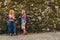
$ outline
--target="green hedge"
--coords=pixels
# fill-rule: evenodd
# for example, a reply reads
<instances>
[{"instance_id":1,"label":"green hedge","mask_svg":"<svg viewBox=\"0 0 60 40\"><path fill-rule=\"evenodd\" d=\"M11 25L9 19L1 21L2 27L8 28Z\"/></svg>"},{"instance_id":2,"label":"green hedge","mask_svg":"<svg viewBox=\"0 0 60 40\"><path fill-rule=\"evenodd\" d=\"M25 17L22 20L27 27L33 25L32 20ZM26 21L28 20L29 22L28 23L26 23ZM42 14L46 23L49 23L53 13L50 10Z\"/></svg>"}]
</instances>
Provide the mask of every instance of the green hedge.
<instances>
[{"instance_id":1,"label":"green hedge","mask_svg":"<svg viewBox=\"0 0 60 40\"><path fill-rule=\"evenodd\" d=\"M18 20L19 18L18 19L19 15L20 13L21 15L21 10L24 9L26 9L27 17L27 21L26 26L28 31L31 32L35 32L48 31L60 30L60 11L59 0L58 1L50 2L48 3L50 4L45 4L45 1L41 0L35 0L31 1L33 0L28 0L20 2L16 0L15 2L14 0L12 1L7 5L5 6L3 3L1 4L0 13L4 14L2 13L7 12L12 8L15 10L15 14L17 15L15 15ZM3 29L4 27L4 29L7 28L6 22L4 21L5 20L1 21L2 19L0 21L0 24ZM3 16L4 18L6 17L2 15L1 17L1 19ZM6 26L3 27L3 26L4 24ZM16 1L17 4L15 4ZM55 7L56 5L56 9ZM58 9L57 7L58 5ZM2 24L3 24L3 25L2 25Z\"/></svg>"}]
</instances>

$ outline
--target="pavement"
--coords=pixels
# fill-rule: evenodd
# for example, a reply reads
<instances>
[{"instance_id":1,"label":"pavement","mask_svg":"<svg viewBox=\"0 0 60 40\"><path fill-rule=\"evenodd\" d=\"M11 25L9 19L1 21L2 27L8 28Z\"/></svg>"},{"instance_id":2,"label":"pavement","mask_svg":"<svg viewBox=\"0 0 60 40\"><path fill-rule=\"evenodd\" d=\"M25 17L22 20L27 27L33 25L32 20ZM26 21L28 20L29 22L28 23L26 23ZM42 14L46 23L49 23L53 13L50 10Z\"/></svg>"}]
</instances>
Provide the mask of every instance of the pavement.
<instances>
[{"instance_id":1,"label":"pavement","mask_svg":"<svg viewBox=\"0 0 60 40\"><path fill-rule=\"evenodd\" d=\"M0 40L60 40L60 32L46 32L42 33L33 33L26 35L21 35L21 34L14 36L10 36L6 34L2 34L2 36L0 33Z\"/></svg>"}]
</instances>

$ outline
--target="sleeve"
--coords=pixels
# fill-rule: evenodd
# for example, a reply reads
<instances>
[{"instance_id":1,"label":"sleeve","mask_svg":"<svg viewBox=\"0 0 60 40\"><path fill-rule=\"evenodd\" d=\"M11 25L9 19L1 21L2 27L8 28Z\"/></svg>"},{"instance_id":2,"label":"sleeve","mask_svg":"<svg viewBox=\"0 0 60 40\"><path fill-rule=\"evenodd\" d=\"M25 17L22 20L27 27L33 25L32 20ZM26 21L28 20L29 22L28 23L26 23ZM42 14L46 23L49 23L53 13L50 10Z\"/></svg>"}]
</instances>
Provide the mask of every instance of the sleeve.
<instances>
[{"instance_id":1,"label":"sleeve","mask_svg":"<svg viewBox=\"0 0 60 40\"><path fill-rule=\"evenodd\" d=\"M9 18L14 19L14 16L10 15L9 14Z\"/></svg>"}]
</instances>

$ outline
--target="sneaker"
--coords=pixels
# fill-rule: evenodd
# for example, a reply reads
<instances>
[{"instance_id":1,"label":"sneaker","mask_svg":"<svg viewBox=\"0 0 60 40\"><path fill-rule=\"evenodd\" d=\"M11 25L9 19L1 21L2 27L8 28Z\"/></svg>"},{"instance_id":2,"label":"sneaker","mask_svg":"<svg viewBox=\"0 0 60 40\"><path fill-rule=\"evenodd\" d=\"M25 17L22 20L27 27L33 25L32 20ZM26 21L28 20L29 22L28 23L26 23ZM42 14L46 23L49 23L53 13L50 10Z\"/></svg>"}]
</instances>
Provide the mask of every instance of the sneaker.
<instances>
[{"instance_id":1,"label":"sneaker","mask_svg":"<svg viewBox=\"0 0 60 40\"><path fill-rule=\"evenodd\" d=\"M27 35L29 33L27 32L23 32L23 35Z\"/></svg>"},{"instance_id":2,"label":"sneaker","mask_svg":"<svg viewBox=\"0 0 60 40\"><path fill-rule=\"evenodd\" d=\"M12 33L8 34L11 36L12 36Z\"/></svg>"},{"instance_id":3,"label":"sneaker","mask_svg":"<svg viewBox=\"0 0 60 40\"><path fill-rule=\"evenodd\" d=\"M13 34L16 35L16 33Z\"/></svg>"}]
</instances>

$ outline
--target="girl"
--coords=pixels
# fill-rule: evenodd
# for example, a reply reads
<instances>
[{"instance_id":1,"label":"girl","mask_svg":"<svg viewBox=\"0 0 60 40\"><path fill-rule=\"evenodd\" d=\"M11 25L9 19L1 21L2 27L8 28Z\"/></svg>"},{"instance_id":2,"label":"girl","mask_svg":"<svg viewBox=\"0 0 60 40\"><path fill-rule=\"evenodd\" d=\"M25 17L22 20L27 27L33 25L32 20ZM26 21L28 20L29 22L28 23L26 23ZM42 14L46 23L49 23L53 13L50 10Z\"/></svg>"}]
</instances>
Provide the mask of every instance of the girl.
<instances>
[{"instance_id":1,"label":"girl","mask_svg":"<svg viewBox=\"0 0 60 40\"><path fill-rule=\"evenodd\" d=\"M26 15L25 10L22 10L22 14L21 21L21 27L23 31L24 36L26 33L27 35L26 26L25 28L26 20Z\"/></svg>"},{"instance_id":2,"label":"girl","mask_svg":"<svg viewBox=\"0 0 60 40\"><path fill-rule=\"evenodd\" d=\"M13 32L15 36L16 34L16 26L14 22L15 17L14 14L14 10L10 10L9 12L9 16L8 27L8 32L11 36Z\"/></svg>"}]
</instances>

